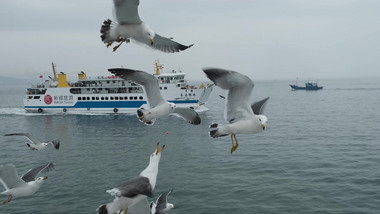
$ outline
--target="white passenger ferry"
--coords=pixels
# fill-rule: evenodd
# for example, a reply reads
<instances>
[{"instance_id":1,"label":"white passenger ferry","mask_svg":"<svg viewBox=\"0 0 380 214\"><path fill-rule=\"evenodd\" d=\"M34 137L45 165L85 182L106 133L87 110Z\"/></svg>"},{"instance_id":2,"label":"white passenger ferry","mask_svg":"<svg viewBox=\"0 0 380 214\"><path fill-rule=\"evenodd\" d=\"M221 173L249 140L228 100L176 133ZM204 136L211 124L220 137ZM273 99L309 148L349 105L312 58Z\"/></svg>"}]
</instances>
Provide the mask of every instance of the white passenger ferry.
<instances>
[{"instance_id":1,"label":"white passenger ferry","mask_svg":"<svg viewBox=\"0 0 380 214\"><path fill-rule=\"evenodd\" d=\"M84 72L79 72L77 82L68 82L65 73L56 74L55 66L52 62L54 77L42 83L28 88L26 96L24 100L24 107L27 112L47 112L54 113L58 112L69 113L80 113L84 112L103 113L121 113L134 114L139 107L147 107L146 96L143 89L140 85L136 84L115 76L104 76L93 78L88 78ZM192 107L197 111L207 110L205 104L212 90L212 85L207 84L202 84L198 86L188 84L185 78L185 74L180 71L173 71L169 73L162 73L163 66L156 61L155 64L155 74L153 74L159 81L160 90L164 98L170 102L182 107Z\"/></svg>"}]
</instances>

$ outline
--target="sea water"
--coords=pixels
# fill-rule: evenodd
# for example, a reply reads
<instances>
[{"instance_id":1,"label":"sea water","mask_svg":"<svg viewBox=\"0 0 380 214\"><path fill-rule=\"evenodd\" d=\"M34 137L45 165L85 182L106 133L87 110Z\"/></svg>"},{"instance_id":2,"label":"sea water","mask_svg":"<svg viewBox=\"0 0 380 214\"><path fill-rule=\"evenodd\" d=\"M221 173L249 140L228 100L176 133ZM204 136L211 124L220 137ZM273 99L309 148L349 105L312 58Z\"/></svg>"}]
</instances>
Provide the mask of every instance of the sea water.
<instances>
[{"instance_id":1,"label":"sea water","mask_svg":"<svg viewBox=\"0 0 380 214\"><path fill-rule=\"evenodd\" d=\"M157 142L167 145L162 153L154 196L148 200L154 202L160 194L174 188L168 199L176 208L168 213L192 214L197 213L217 214L225 213L380 213L380 79L365 79L323 80L318 83L325 88L319 91L291 91L287 81L256 81L251 101L257 101L270 96L264 113L269 119L266 130L262 133L253 135L237 135L239 148L230 155L231 141L229 137L214 139L208 135L209 127L212 122L223 123L224 100L218 95L225 95L225 91L215 87L207 104L209 111L200 113L202 124L194 126L177 117L171 116L158 119L153 126L147 126L139 122L136 115L105 114L101 115L37 114L25 113L22 107L22 100L27 86L0 86L0 164L13 163L16 167L19 175L36 166L52 161L56 168L44 174L49 177L37 193L29 197L15 198L8 204L0 206L0 213L20 214L31 213L94 213L98 206L114 200L106 191L139 174L148 164L150 154L154 151ZM28 132L43 140L58 138L61 142L60 150L31 151L25 145L26 137L6 137L2 135L15 132ZM6 200L7 196L1 195L0 200Z\"/></svg>"}]
</instances>

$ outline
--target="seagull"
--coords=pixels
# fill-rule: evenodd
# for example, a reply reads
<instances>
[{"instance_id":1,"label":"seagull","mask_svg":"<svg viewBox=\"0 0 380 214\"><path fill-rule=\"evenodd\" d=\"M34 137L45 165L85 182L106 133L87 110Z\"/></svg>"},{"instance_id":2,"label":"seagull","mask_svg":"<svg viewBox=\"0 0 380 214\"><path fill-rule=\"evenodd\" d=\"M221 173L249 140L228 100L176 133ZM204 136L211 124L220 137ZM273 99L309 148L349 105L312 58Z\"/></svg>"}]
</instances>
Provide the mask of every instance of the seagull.
<instances>
[{"instance_id":1,"label":"seagull","mask_svg":"<svg viewBox=\"0 0 380 214\"><path fill-rule=\"evenodd\" d=\"M192 124L197 125L201 123L200 117L194 109L190 108L180 107L176 107L175 103L168 102L163 98L160 92L158 79L151 75L146 72L137 70L121 68L113 68L109 70L110 72L125 79L139 84L143 87L147 97L147 101L150 109L145 109L141 108L137 110L137 114L140 121L148 125L153 125L156 119L165 116L169 114L173 114L177 116L181 117L188 122Z\"/></svg>"},{"instance_id":2,"label":"seagull","mask_svg":"<svg viewBox=\"0 0 380 214\"><path fill-rule=\"evenodd\" d=\"M4 165L0 165L0 180L6 190L0 193L4 195L8 195L8 199L2 203L6 204L11 201L13 197L22 197L31 195L35 193L41 186L48 177L36 177L40 172L52 169L55 166L50 162L48 163L31 169L25 174L21 177L18 176L15 166L11 164Z\"/></svg>"},{"instance_id":3,"label":"seagull","mask_svg":"<svg viewBox=\"0 0 380 214\"><path fill-rule=\"evenodd\" d=\"M36 137L31 134L27 133L12 133L10 134L6 134L3 136L24 136L31 142L25 142L26 145L32 150L42 150L46 149L49 144L53 145L55 149L57 149L58 150L60 146L60 141L57 139L51 140L46 142L42 142L36 138Z\"/></svg>"},{"instance_id":4,"label":"seagull","mask_svg":"<svg viewBox=\"0 0 380 214\"><path fill-rule=\"evenodd\" d=\"M138 43L144 44L152 48L159 50L163 52L170 52L170 53L182 51L194 45L185 46L172 40L172 38L168 38L161 36L153 31L149 26L140 19L138 12L139 0L113 0L114 6L113 10L116 23L113 22L109 19L104 21L100 31L102 41L107 44L107 47L110 47L114 42L118 42L119 44L113 48L113 52L117 50L123 42L129 43L132 39Z\"/></svg>"},{"instance_id":5,"label":"seagull","mask_svg":"<svg viewBox=\"0 0 380 214\"><path fill-rule=\"evenodd\" d=\"M167 200L168 195L172 192L172 188L171 190L160 195L155 203L152 201L150 204L150 206L151 214L164 214L168 211L172 209L174 209L174 205L172 203L168 203Z\"/></svg>"},{"instance_id":6,"label":"seagull","mask_svg":"<svg viewBox=\"0 0 380 214\"><path fill-rule=\"evenodd\" d=\"M251 95L254 85L253 81L248 77L237 72L233 71L215 68L204 68L203 70L208 78L214 82L214 84L228 91L226 98L226 105L224 115L225 120L230 124L221 125L214 123L210 124L210 128L217 128L209 132L211 137L215 138L230 135L232 143L231 154L238 148L238 142L236 138L236 134L255 134L264 131L266 126L267 118L263 113L263 110L269 98L269 97L250 105L250 101ZM236 144L233 143L235 139Z\"/></svg>"},{"instance_id":7,"label":"seagull","mask_svg":"<svg viewBox=\"0 0 380 214\"><path fill-rule=\"evenodd\" d=\"M156 180L158 172L158 168L162 150L163 150L165 146L164 144L160 150L159 147L159 143L157 143L155 151L151 154L149 164L137 177L127 181L121 184L117 187L106 191L108 193L112 196L116 196L113 202L99 206L97 210L98 214L110 214L114 213L118 211L119 214L124 210L124 214L126 214L129 207L131 207L134 205L147 198L147 196L151 197L156 184Z\"/></svg>"}]
</instances>

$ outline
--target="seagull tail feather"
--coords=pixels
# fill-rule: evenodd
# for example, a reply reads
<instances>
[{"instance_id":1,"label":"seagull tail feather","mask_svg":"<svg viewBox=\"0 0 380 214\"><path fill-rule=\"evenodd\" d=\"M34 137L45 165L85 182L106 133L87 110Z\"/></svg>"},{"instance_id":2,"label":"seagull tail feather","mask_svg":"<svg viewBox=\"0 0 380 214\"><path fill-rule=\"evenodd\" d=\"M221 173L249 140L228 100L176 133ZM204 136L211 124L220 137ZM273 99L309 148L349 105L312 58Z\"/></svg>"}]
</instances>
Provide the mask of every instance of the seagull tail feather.
<instances>
[{"instance_id":1,"label":"seagull tail feather","mask_svg":"<svg viewBox=\"0 0 380 214\"><path fill-rule=\"evenodd\" d=\"M219 129L215 129L217 130L211 130L209 133L210 136L214 138L225 136L229 135L227 134L221 134L219 131L218 133Z\"/></svg>"},{"instance_id":2,"label":"seagull tail feather","mask_svg":"<svg viewBox=\"0 0 380 214\"><path fill-rule=\"evenodd\" d=\"M210 126L210 128L217 128L218 126L218 124L216 123L212 123Z\"/></svg>"},{"instance_id":3,"label":"seagull tail feather","mask_svg":"<svg viewBox=\"0 0 380 214\"><path fill-rule=\"evenodd\" d=\"M100 207L96 210L98 214L108 214L107 206L108 205L104 204L100 206L98 206Z\"/></svg>"},{"instance_id":4,"label":"seagull tail feather","mask_svg":"<svg viewBox=\"0 0 380 214\"><path fill-rule=\"evenodd\" d=\"M104 43L107 43L115 39L116 38L111 38L110 32L112 27L112 21L109 19L104 21L102 26L101 27L100 31L101 35L101 38Z\"/></svg>"}]
</instances>

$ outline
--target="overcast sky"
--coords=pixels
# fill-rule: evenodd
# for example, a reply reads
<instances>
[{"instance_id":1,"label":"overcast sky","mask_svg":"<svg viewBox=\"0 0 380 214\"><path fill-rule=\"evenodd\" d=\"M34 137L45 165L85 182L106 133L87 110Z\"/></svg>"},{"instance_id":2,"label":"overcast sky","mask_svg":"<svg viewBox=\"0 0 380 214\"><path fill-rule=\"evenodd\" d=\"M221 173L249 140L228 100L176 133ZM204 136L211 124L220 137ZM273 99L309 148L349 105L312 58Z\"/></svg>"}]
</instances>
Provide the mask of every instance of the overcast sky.
<instances>
[{"instance_id":1,"label":"overcast sky","mask_svg":"<svg viewBox=\"0 0 380 214\"><path fill-rule=\"evenodd\" d=\"M83 70L90 76L108 75L108 68L122 66L146 71L152 73L154 60L159 59L167 71L180 68L192 80L204 80L205 76L202 71L201 67L218 67L230 69L246 74L254 80L273 79L311 79L373 77L380 77L380 1L376 0L192 0L141 0L139 8L140 18L148 24L154 31L163 36L172 37L178 42L187 45L194 44L194 46L180 53L164 53L136 44L123 44L115 53L100 40L100 27L105 19L113 19L112 11L113 1L109 0L0 0L0 76L11 76L30 79L37 78L41 74L45 76L51 75L51 62L55 62L58 71L67 73L70 79L76 79L76 74Z\"/></svg>"}]
</instances>

